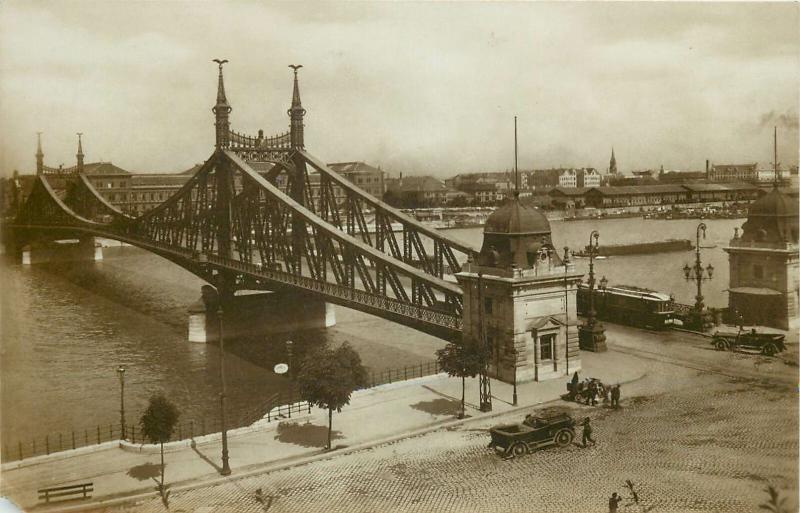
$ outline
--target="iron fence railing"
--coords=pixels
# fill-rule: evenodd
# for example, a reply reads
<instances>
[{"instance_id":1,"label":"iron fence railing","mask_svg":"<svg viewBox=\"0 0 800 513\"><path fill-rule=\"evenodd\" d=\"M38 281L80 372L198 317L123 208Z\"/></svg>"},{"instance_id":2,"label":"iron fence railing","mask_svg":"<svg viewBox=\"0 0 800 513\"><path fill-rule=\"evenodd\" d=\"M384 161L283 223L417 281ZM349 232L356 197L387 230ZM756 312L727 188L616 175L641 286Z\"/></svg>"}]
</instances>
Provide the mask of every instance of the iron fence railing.
<instances>
[{"instance_id":1,"label":"iron fence railing","mask_svg":"<svg viewBox=\"0 0 800 513\"><path fill-rule=\"evenodd\" d=\"M126 423L124 437L121 424L117 423L75 430L67 430L33 438L27 441L4 442L1 458L3 463L106 443L123 439L133 444L148 443L139 425ZM253 424L258 421L274 422L289 419L294 415L311 412L311 405L300 398L299 394L275 393L265 403L239 412L228 419L227 428L232 429ZM418 364L369 372L367 388L437 374L441 371L437 361L430 361ZM200 436L221 432L221 423L219 417L209 418L202 417L178 422L168 442L193 439Z\"/></svg>"}]
</instances>

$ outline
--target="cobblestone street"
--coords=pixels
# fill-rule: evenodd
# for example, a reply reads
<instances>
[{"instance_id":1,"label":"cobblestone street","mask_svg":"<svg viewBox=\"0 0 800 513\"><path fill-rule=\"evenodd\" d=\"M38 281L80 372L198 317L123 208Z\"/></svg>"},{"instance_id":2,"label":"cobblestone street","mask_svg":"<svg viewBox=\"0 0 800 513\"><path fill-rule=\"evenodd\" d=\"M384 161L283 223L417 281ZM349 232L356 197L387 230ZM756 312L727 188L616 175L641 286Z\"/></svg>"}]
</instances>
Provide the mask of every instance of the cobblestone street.
<instances>
[{"instance_id":1,"label":"cobblestone street","mask_svg":"<svg viewBox=\"0 0 800 513\"><path fill-rule=\"evenodd\" d=\"M795 510L797 502L797 393L788 382L731 376L650 360L647 377L627 387L620 411L556 401L548 407L570 411L577 420L591 416L598 446L585 449L576 445L563 449L545 449L515 460L504 460L488 449L488 427L494 424L519 420L532 409L521 409L512 416L471 423L323 461L218 485L173 493L169 510L175 512L382 512L605 512L610 494L615 491L626 497L625 479L633 480L642 503L638 506L623 502L619 511L638 511L641 506L655 506L652 511L691 512L755 512L766 499L765 487L770 483L781 490ZM159 499L149 499L103 511L165 511ZM710 351L706 358L719 360L728 356ZM263 491L263 503L255 499L257 489Z\"/></svg>"}]
</instances>

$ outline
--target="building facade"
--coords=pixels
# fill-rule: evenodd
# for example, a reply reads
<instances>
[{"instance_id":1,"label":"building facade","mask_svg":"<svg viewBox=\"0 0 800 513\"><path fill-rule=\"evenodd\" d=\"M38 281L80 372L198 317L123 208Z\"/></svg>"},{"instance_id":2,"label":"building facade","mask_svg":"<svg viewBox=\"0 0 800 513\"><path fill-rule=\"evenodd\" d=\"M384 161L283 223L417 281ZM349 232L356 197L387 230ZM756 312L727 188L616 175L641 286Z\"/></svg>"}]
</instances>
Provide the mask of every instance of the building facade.
<instances>
[{"instance_id":1,"label":"building facade","mask_svg":"<svg viewBox=\"0 0 800 513\"><path fill-rule=\"evenodd\" d=\"M709 181L718 183L735 182L750 182L757 181L757 163L750 164L715 164L711 166L707 177Z\"/></svg>"},{"instance_id":2,"label":"building facade","mask_svg":"<svg viewBox=\"0 0 800 513\"><path fill-rule=\"evenodd\" d=\"M489 375L508 383L545 380L566 376L581 369L581 359L578 341L576 291L583 274L561 260L552 243L550 225L545 216L535 208L522 205L517 196L496 211L486 221L482 248L476 260L468 262L456 277L464 292L464 337L483 342L489 354Z\"/></svg>"},{"instance_id":3,"label":"building facade","mask_svg":"<svg viewBox=\"0 0 800 513\"><path fill-rule=\"evenodd\" d=\"M769 326L786 330L798 328L798 306L800 302L800 260L798 252L798 200L784 194L777 188L773 188L769 193L751 204L741 237L736 229L728 247L723 249L729 254L730 275L729 292L729 311L735 319L745 324Z\"/></svg>"},{"instance_id":4,"label":"building facade","mask_svg":"<svg viewBox=\"0 0 800 513\"><path fill-rule=\"evenodd\" d=\"M349 162L329 163L328 167L342 176L355 185L364 190L369 194L376 198L382 198L386 191L385 174L380 167L375 167L360 161L358 162Z\"/></svg>"}]
</instances>

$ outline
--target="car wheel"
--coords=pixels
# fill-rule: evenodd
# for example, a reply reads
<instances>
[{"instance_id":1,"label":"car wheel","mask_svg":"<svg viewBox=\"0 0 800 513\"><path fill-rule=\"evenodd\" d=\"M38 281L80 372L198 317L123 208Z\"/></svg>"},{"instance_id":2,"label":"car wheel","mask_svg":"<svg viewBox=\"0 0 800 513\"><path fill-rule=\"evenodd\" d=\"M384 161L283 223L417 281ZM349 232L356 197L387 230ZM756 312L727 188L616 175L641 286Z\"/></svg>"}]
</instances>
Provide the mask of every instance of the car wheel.
<instances>
[{"instance_id":1,"label":"car wheel","mask_svg":"<svg viewBox=\"0 0 800 513\"><path fill-rule=\"evenodd\" d=\"M777 353L777 349L774 344L770 343L769 343L764 346L762 350L762 354L766 356L773 356Z\"/></svg>"},{"instance_id":2,"label":"car wheel","mask_svg":"<svg viewBox=\"0 0 800 513\"><path fill-rule=\"evenodd\" d=\"M522 443L518 443L513 446L512 447L512 455L515 457L519 457L524 455L527 454L528 450L526 445Z\"/></svg>"},{"instance_id":3,"label":"car wheel","mask_svg":"<svg viewBox=\"0 0 800 513\"><path fill-rule=\"evenodd\" d=\"M574 435L569 429L563 429L558 432L554 438L556 445L560 447L565 447L572 443Z\"/></svg>"},{"instance_id":4,"label":"car wheel","mask_svg":"<svg viewBox=\"0 0 800 513\"><path fill-rule=\"evenodd\" d=\"M723 351L728 349L729 345L727 341L723 339L715 339L714 341L714 345L717 350L719 350Z\"/></svg>"}]
</instances>

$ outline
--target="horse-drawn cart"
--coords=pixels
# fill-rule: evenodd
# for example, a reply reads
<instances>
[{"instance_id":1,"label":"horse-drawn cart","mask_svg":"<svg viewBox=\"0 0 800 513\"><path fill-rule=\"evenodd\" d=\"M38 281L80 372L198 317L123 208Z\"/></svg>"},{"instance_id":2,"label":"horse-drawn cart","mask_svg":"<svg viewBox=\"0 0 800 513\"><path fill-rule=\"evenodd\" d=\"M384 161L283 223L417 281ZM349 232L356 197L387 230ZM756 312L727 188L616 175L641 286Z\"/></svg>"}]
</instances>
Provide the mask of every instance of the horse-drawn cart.
<instances>
[{"instance_id":1,"label":"horse-drawn cart","mask_svg":"<svg viewBox=\"0 0 800 513\"><path fill-rule=\"evenodd\" d=\"M587 403L590 401L592 393L595 392L595 397L601 399L605 397L607 388L598 378L588 378L583 381L577 381L567 382L566 386L568 393L568 398L577 402L583 402Z\"/></svg>"}]
</instances>

